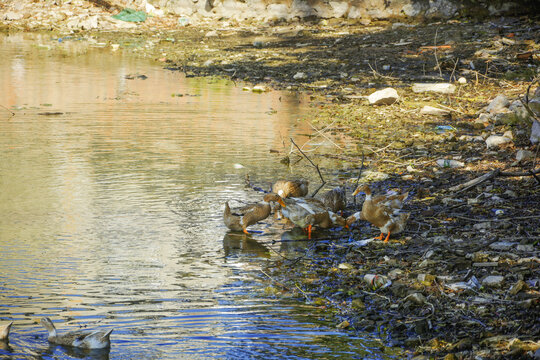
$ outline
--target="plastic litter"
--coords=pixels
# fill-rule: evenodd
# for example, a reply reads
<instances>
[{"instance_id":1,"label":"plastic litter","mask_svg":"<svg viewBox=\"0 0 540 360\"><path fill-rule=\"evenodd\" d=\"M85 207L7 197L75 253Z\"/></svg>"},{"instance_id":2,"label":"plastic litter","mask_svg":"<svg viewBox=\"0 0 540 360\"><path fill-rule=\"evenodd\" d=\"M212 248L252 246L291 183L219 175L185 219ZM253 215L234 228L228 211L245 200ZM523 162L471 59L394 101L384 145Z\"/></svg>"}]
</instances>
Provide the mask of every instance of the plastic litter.
<instances>
[{"instance_id":1,"label":"plastic litter","mask_svg":"<svg viewBox=\"0 0 540 360\"><path fill-rule=\"evenodd\" d=\"M117 14L112 16L114 18L118 20L120 20L128 22L144 22L147 18L147 14L143 11L137 11L133 9L128 8L124 8L121 12Z\"/></svg>"}]
</instances>

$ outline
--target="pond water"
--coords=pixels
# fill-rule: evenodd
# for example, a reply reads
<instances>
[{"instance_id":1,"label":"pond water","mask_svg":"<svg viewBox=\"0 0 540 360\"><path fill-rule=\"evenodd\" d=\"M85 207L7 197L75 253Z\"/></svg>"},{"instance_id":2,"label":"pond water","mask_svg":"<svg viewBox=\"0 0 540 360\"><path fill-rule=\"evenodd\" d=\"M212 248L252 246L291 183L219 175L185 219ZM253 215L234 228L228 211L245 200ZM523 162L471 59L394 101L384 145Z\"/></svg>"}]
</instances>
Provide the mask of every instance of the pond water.
<instances>
[{"instance_id":1,"label":"pond water","mask_svg":"<svg viewBox=\"0 0 540 360\"><path fill-rule=\"evenodd\" d=\"M390 358L379 351L380 342L367 335L361 339L335 329L335 324L323 322L323 311L298 301L264 297L265 280L259 268L275 255L266 244L279 232L248 237L229 233L222 221L223 203L230 198L248 202L262 196L244 186L246 172L262 184L293 175L270 150L283 148L283 139L309 132L309 126L298 120L307 110L306 100L295 94L275 92L259 94L243 91L240 85L203 78L187 78L156 63L77 38L57 40L49 36L18 34L0 37L0 214L0 324L14 321L9 344L0 343L0 358L187 359L323 359ZM113 328L111 350L87 353L48 344L44 328L38 324L41 317L50 316L59 329Z\"/></svg>"}]
</instances>

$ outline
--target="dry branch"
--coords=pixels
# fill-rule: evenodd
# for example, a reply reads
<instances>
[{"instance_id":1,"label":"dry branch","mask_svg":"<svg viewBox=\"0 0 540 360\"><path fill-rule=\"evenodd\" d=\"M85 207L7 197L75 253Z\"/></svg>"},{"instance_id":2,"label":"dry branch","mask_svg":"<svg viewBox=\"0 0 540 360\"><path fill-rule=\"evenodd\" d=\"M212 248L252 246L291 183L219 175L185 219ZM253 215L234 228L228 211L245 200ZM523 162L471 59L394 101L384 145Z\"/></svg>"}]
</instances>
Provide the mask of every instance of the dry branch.
<instances>
[{"instance_id":1,"label":"dry branch","mask_svg":"<svg viewBox=\"0 0 540 360\"><path fill-rule=\"evenodd\" d=\"M309 162L314 166L317 171L322 182L321 186L316 190L315 191L311 196L314 197L319 191L326 183L326 182L323 177L318 166L319 165L314 164L312 160L302 151L294 141L291 137L290 139L292 143Z\"/></svg>"}]
</instances>

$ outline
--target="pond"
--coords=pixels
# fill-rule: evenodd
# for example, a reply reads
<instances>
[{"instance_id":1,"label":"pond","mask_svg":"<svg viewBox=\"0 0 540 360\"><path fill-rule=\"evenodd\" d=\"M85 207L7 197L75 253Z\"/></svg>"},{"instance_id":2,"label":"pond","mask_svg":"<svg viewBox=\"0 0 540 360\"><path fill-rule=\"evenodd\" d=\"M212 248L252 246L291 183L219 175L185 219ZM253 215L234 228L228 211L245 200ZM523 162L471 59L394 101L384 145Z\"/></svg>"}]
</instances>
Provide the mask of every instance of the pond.
<instances>
[{"instance_id":1,"label":"pond","mask_svg":"<svg viewBox=\"0 0 540 360\"><path fill-rule=\"evenodd\" d=\"M199 359L338 359L390 358L379 351L381 342L367 334L362 339L336 329L335 324L324 322L324 311L294 299L277 299L265 296L266 279L259 269L276 255L266 244L281 235L273 231L248 237L230 233L221 220L225 200L255 201L263 196L244 186L246 173L263 186L279 178L303 176L281 164L271 149L284 150L284 139L299 138L310 131L309 125L299 119L308 112L307 100L298 94L275 91L261 94L243 91L240 84L205 78L190 78L163 68L162 64L81 38L58 39L48 35L13 34L0 36L0 154L0 324L14 321L9 344L0 343L0 358ZM111 350L87 353L60 346L50 346L39 318L49 316L60 330L87 328L113 329ZM257 226L265 232L267 224Z\"/></svg>"}]
</instances>

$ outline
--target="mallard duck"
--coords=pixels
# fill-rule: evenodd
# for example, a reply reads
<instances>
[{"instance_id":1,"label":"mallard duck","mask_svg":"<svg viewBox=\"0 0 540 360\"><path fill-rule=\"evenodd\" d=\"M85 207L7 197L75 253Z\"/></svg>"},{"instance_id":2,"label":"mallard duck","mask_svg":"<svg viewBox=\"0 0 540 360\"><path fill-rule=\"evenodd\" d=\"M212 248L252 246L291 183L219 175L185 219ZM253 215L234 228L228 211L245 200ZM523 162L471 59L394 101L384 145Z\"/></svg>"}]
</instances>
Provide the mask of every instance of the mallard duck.
<instances>
[{"instance_id":1,"label":"mallard duck","mask_svg":"<svg viewBox=\"0 0 540 360\"><path fill-rule=\"evenodd\" d=\"M283 199L285 205L282 210L283 216L287 218L296 225L308 231L308 238L311 238L312 226L327 227L331 227L331 224L341 224L345 225L344 222L340 222L341 217L335 214L330 215L323 202L314 198L298 198L293 197L289 198Z\"/></svg>"},{"instance_id":2,"label":"mallard duck","mask_svg":"<svg viewBox=\"0 0 540 360\"><path fill-rule=\"evenodd\" d=\"M52 343L66 346L70 346L85 349L102 349L110 347L110 335L114 329L93 331L81 330L73 331L58 335L54 325L50 319L46 317L41 319L41 324L48 330L48 341Z\"/></svg>"},{"instance_id":3,"label":"mallard duck","mask_svg":"<svg viewBox=\"0 0 540 360\"><path fill-rule=\"evenodd\" d=\"M339 212L344 210L346 206L346 195L344 187L337 187L327 192L321 197L321 201L323 202L327 209L335 213Z\"/></svg>"},{"instance_id":4,"label":"mallard duck","mask_svg":"<svg viewBox=\"0 0 540 360\"><path fill-rule=\"evenodd\" d=\"M0 326L0 341L6 341L9 339L9 335L10 329L13 323L13 322L8 323L8 324Z\"/></svg>"},{"instance_id":5,"label":"mallard duck","mask_svg":"<svg viewBox=\"0 0 540 360\"><path fill-rule=\"evenodd\" d=\"M273 184L272 188L272 192L279 195L281 198L298 197L305 197L308 193L308 186L309 182L306 180L279 180Z\"/></svg>"},{"instance_id":6,"label":"mallard duck","mask_svg":"<svg viewBox=\"0 0 540 360\"><path fill-rule=\"evenodd\" d=\"M397 195L381 195L373 197L369 186L365 185L360 185L353 193L354 196L363 191L366 195L361 212L358 216L358 219L364 219L376 226L380 229L381 233L378 239L382 240L385 232L387 235L383 242L387 242L392 232L394 234L403 231L410 214L399 212L403 204L403 201L407 198L408 193ZM353 218L349 217L347 223L352 223ZM356 213L351 216L356 218Z\"/></svg>"},{"instance_id":7,"label":"mallard duck","mask_svg":"<svg viewBox=\"0 0 540 360\"><path fill-rule=\"evenodd\" d=\"M258 203L249 205L236 210L236 213L233 213L230 208L228 202L226 202L223 217L225 225L230 229L234 231L241 231L248 235L247 227L267 218L270 214L272 209L270 202L277 202L283 206L285 205L281 197L275 194L266 194L263 199L263 201Z\"/></svg>"},{"instance_id":8,"label":"mallard duck","mask_svg":"<svg viewBox=\"0 0 540 360\"><path fill-rule=\"evenodd\" d=\"M327 211L320 213L307 215L306 222L313 227L314 226L326 229L336 226L340 226L348 228L348 226L345 219L339 215L331 211Z\"/></svg>"}]
</instances>

